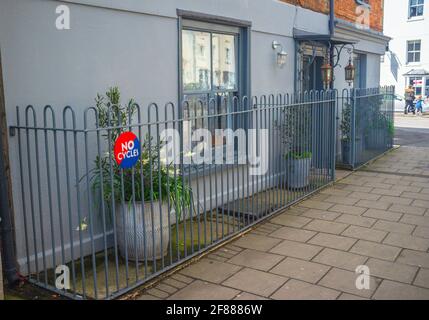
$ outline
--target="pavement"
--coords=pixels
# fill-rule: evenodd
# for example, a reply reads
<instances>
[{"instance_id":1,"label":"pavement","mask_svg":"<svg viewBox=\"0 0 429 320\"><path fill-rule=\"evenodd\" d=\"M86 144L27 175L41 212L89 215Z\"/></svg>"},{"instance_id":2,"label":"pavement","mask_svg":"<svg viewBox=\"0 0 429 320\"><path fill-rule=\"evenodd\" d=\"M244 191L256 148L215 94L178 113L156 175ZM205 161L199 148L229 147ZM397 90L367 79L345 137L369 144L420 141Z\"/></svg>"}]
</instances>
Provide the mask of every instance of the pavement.
<instances>
[{"instance_id":1,"label":"pavement","mask_svg":"<svg viewBox=\"0 0 429 320\"><path fill-rule=\"evenodd\" d=\"M429 299L429 118L419 118L411 116L397 116L396 139L402 146L384 156L370 165L343 178L321 192L261 223L251 231L230 242L164 279L139 294L137 299L249 299L411 299ZM364 288L357 286L357 279L363 275L355 270L360 266L366 266L369 276L358 281L370 284Z\"/></svg>"},{"instance_id":2,"label":"pavement","mask_svg":"<svg viewBox=\"0 0 429 320\"><path fill-rule=\"evenodd\" d=\"M400 114L396 114L395 121L396 132L395 143L402 146L407 146L422 147L429 148L429 115L421 116L415 116L411 114L406 115Z\"/></svg>"}]
</instances>

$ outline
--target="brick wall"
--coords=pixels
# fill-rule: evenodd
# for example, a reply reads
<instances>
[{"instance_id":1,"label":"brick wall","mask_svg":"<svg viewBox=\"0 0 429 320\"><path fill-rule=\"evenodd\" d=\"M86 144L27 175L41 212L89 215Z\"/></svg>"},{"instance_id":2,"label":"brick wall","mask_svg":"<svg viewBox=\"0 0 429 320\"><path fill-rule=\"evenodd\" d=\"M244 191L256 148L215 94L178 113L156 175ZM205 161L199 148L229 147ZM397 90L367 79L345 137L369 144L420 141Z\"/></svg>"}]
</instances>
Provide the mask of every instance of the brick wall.
<instances>
[{"instance_id":1,"label":"brick wall","mask_svg":"<svg viewBox=\"0 0 429 320\"><path fill-rule=\"evenodd\" d=\"M335 0L335 13L336 17L342 19L346 20L350 22L355 22L357 17L356 10L358 5L355 0ZM371 5L370 16L369 14L370 24L370 28L377 31L383 31L383 4L384 0L368 0L367 2ZM329 0L280 0L280 1L288 3L295 5L318 12L329 14Z\"/></svg>"},{"instance_id":2,"label":"brick wall","mask_svg":"<svg viewBox=\"0 0 429 320\"><path fill-rule=\"evenodd\" d=\"M327 13L325 14L329 13L329 0L280 0L280 1L288 3L308 9L318 12Z\"/></svg>"}]
</instances>

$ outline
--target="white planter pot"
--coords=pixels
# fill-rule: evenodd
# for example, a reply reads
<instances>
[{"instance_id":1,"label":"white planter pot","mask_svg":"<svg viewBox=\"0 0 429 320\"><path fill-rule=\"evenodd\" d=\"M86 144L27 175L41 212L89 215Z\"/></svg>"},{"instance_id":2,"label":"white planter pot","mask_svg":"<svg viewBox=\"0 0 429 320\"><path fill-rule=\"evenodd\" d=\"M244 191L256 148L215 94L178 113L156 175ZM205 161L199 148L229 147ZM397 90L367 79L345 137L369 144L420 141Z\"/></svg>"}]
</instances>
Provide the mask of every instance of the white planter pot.
<instances>
[{"instance_id":1,"label":"white planter pot","mask_svg":"<svg viewBox=\"0 0 429 320\"><path fill-rule=\"evenodd\" d=\"M303 188L309 185L309 179L311 164L311 158L306 158L304 159L292 159L288 160L289 170L287 174L287 181L288 187L294 189Z\"/></svg>"},{"instance_id":2,"label":"white planter pot","mask_svg":"<svg viewBox=\"0 0 429 320\"><path fill-rule=\"evenodd\" d=\"M136 260L136 254L139 261L146 259L151 261L155 259L160 259L167 254L169 240L169 229L171 224L175 223L176 219L174 211L170 212L170 225L168 219L168 205L163 203L160 209L159 202L153 202L153 216L150 202L136 202L135 207L135 217L134 219L133 205L126 204L116 204L116 217L117 239L120 255L126 259L126 253L129 260ZM160 219L162 213L162 230ZM152 223L152 216L153 218L153 226ZM162 248L161 245L161 238L162 240Z\"/></svg>"}]
</instances>

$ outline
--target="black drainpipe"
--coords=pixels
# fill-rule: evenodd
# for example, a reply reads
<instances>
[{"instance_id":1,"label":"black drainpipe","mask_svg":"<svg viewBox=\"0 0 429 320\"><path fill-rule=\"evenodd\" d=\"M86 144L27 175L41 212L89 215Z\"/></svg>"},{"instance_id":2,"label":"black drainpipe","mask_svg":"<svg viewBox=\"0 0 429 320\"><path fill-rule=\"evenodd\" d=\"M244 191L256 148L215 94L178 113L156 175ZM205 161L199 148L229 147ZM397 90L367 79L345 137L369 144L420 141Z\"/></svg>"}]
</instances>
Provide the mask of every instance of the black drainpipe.
<instances>
[{"instance_id":1,"label":"black drainpipe","mask_svg":"<svg viewBox=\"0 0 429 320\"><path fill-rule=\"evenodd\" d=\"M329 29L330 37L332 38L334 34L335 24L335 0L330 0L329 5ZM334 49L330 42L329 48L330 52L329 51L330 61L331 66L335 65L334 64L333 57L334 53ZM330 88L333 89L333 80L330 85Z\"/></svg>"},{"instance_id":2,"label":"black drainpipe","mask_svg":"<svg viewBox=\"0 0 429 320\"><path fill-rule=\"evenodd\" d=\"M3 156L7 156L7 151L3 142L3 138L0 137L0 225L1 245L1 249L4 271L8 284L12 286L16 284L20 279L17 271L13 228L12 225L12 217L9 205L10 202L8 188L8 180L6 174L5 162ZM2 76L1 55L0 57L0 100L1 98L0 104L4 105L3 84ZM0 133L5 134L5 131Z\"/></svg>"},{"instance_id":3,"label":"black drainpipe","mask_svg":"<svg viewBox=\"0 0 429 320\"><path fill-rule=\"evenodd\" d=\"M335 11L334 13L335 5L335 0L330 0L329 6L330 4L329 14L330 18L329 19L329 28L330 36L333 36L334 32L335 18Z\"/></svg>"}]
</instances>

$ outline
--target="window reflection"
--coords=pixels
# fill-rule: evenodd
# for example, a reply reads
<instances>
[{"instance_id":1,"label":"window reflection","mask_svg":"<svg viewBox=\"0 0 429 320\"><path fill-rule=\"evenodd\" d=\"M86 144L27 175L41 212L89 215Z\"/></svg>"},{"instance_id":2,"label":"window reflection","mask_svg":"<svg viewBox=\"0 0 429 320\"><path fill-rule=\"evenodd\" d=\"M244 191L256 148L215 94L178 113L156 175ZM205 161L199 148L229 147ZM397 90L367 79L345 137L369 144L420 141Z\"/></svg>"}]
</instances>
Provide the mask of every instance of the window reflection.
<instances>
[{"instance_id":1,"label":"window reflection","mask_svg":"<svg viewBox=\"0 0 429 320\"><path fill-rule=\"evenodd\" d=\"M182 34L182 58L183 86L185 91L198 90L211 90L211 61L210 38L210 33L184 30Z\"/></svg>"},{"instance_id":2,"label":"window reflection","mask_svg":"<svg viewBox=\"0 0 429 320\"><path fill-rule=\"evenodd\" d=\"M212 38L213 58L213 68L214 74L213 81L214 86L218 89L226 89L230 90L236 88L236 72L235 41L235 37L231 35L219 34L213 34Z\"/></svg>"}]
</instances>

